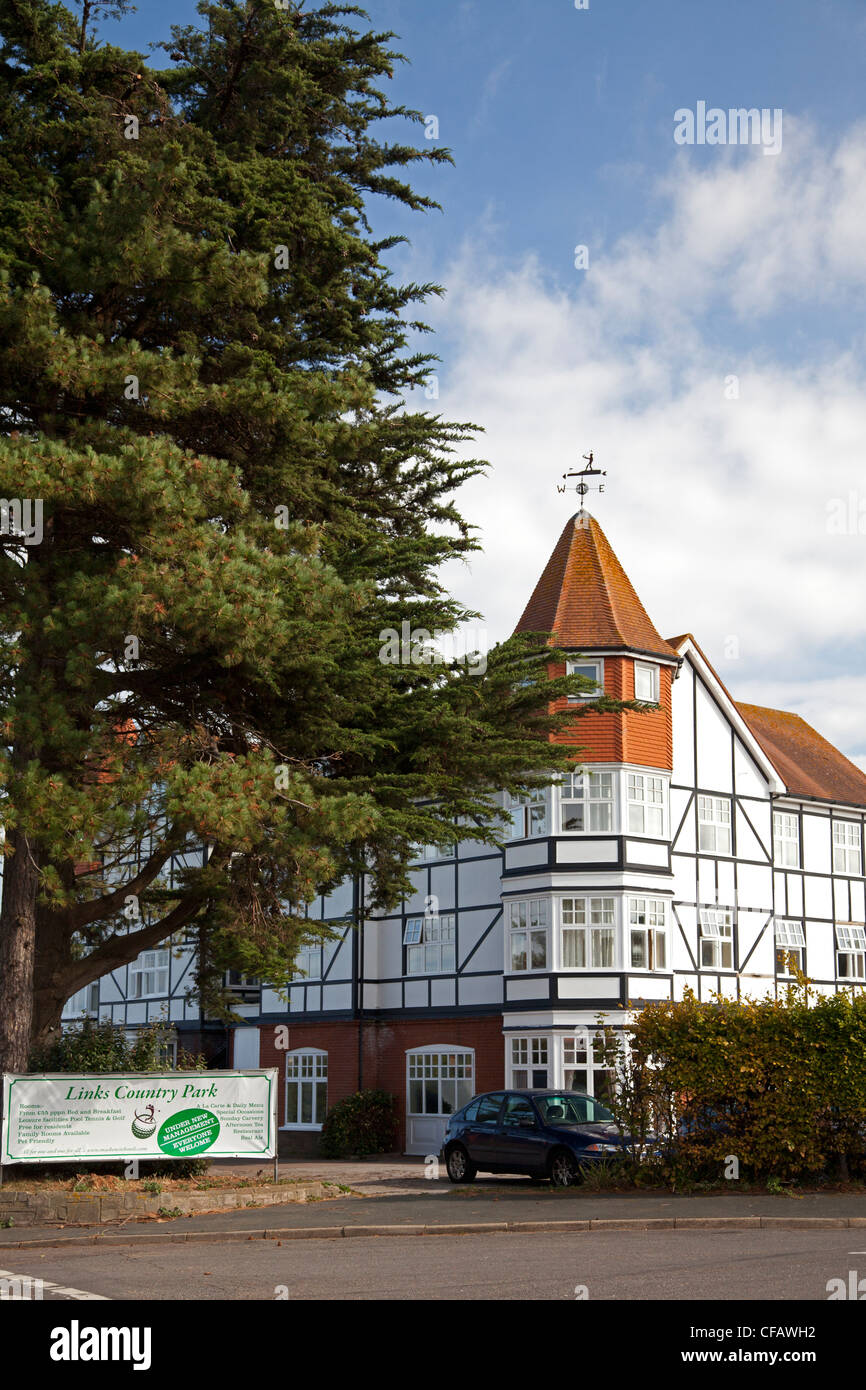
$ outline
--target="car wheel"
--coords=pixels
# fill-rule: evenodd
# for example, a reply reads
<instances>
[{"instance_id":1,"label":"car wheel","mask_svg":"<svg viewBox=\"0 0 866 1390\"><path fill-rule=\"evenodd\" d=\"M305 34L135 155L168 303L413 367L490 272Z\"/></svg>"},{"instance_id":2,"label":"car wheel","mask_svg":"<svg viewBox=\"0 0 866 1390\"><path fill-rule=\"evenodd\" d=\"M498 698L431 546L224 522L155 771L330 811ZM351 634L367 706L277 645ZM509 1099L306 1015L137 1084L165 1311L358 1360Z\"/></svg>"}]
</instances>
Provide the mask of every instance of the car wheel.
<instances>
[{"instance_id":1,"label":"car wheel","mask_svg":"<svg viewBox=\"0 0 866 1390\"><path fill-rule=\"evenodd\" d=\"M449 1179L454 1183L468 1183L473 1181L477 1174L477 1169L470 1161L466 1150L460 1145L456 1145L448 1151L446 1159L446 1169Z\"/></svg>"},{"instance_id":2,"label":"car wheel","mask_svg":"<svg viewBox=\"0 0 866 1390\"><path fill-rule=\"evenodd\" d=\"M568 1150L560 1149L555 1151L550 1160L549 1169L549 1175L552 1185L556 1187L570 1187L580 1183L580 1170L574 1157Z\"/></svg>"}]
</instances>

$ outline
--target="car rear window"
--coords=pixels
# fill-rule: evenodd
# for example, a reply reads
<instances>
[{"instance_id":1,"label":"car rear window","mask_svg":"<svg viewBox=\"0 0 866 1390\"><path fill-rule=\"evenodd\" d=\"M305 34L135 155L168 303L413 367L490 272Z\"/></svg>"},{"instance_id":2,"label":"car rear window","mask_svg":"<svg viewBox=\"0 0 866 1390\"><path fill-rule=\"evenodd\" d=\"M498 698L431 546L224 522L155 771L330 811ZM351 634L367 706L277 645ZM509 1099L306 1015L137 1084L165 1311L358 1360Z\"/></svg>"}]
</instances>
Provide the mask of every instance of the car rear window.
<instances>
[{"instance_id":1,"label":"car rear window","mask_svg":"<svg viewBox=\"0 0 866 1390\"><path fill-rule=\"evenodd\" d=\"M485 1096L480 1099L477 1120L479 1124L495 1125L498 1120L499 1113L504 1093Z\"/></svg>"}]
</instances>

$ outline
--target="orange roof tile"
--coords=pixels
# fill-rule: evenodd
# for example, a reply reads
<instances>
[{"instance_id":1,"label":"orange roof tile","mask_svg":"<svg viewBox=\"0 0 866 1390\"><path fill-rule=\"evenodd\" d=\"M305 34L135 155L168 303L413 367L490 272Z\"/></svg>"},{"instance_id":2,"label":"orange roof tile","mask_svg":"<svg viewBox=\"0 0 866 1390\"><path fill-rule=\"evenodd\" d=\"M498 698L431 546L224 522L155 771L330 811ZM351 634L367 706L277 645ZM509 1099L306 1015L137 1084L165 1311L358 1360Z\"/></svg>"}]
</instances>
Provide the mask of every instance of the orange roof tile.
<instances>
[{"instance_id":1,"label":"orange roof tile","mask_svg":"<svg viewBox=\"0 0 866 1390\"><path fill-rule=\"evenodd\" d=\"M550 631L557 645L578 651L627 649L640 653L678 660L678 653L657 632L598 523L587 511L580 511L567 523L517 626L516 631Z\"/></svg>"},{"instance_id":2,"label":"orange roof tile","mask_svg":"<svg viewBox=\"0 0 866 1390\"><path fill-rule=\"evenodd\" d=\"M866 775L797 714L745 704L737 703L737 707L792 794L858 806L866 806Z\"/></svg>"}]
</instances>

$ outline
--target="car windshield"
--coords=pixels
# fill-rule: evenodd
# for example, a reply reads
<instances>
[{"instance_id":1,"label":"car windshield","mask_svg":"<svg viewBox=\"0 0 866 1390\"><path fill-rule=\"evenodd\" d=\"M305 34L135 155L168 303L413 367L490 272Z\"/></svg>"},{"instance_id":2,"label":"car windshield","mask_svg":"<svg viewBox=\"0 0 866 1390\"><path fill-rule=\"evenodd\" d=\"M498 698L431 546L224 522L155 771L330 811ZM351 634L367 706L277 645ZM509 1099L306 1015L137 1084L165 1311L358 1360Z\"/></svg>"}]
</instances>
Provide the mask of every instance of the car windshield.
<instances>
[{"instance_id":1,"label":"car windshield","mask_svg":"<svg viewBox=\"0 0 866 1390\"><path fill-rule=\"evenodd\" d=\"M564 1093L553 1095L536 1096L535 1101L545 1122L554 1125L561 1123L596 1123L614 1121L614 1116L606 1107L592 1097L576 1093Z\"/></svg>"}]
</instances>

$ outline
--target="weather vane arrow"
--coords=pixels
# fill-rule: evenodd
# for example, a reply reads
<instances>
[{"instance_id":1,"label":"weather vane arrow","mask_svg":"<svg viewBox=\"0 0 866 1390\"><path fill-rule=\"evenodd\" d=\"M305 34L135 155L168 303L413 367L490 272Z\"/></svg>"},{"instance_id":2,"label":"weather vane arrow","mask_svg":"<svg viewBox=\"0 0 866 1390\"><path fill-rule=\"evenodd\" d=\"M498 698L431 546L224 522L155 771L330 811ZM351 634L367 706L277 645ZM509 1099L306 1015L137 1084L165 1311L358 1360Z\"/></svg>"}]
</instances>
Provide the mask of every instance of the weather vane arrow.
<instances>
[{"instance_id":1,"label":"weather vane arrow","mask_svg":"<svg viewBox=\"0 0 866 1390\"><path fill-rule=\"evenodd\" d=\"M596 490L601 494L605 489L604 483L592 484L588 481L590 478L607 477L606 470L600 470L593 467L593 451L586 455L582 456L586 461L586 467L581 470L573 470L562 475L564 480L563 486L557 485L557 491L562 494L572 489L583 499L589 491ZM573 485L569 486L569 479L576 479Z\"/></svg>"}]
</instances>

